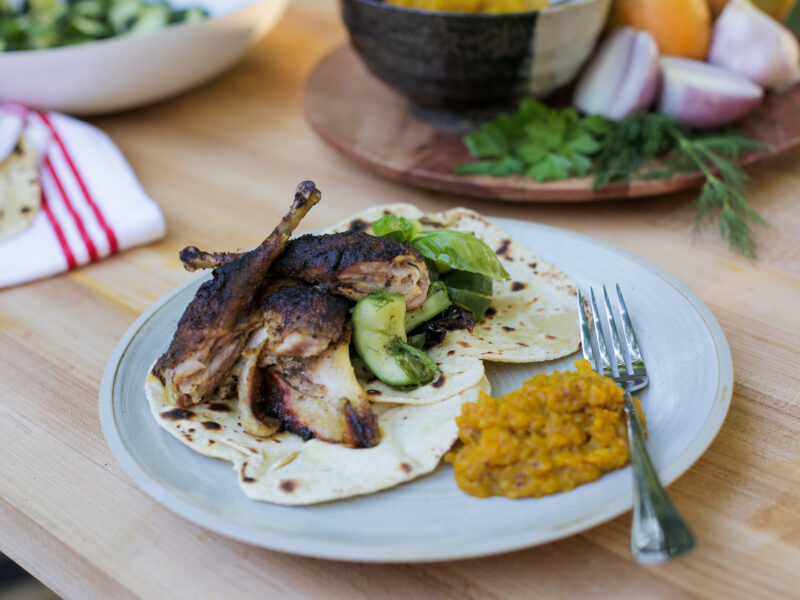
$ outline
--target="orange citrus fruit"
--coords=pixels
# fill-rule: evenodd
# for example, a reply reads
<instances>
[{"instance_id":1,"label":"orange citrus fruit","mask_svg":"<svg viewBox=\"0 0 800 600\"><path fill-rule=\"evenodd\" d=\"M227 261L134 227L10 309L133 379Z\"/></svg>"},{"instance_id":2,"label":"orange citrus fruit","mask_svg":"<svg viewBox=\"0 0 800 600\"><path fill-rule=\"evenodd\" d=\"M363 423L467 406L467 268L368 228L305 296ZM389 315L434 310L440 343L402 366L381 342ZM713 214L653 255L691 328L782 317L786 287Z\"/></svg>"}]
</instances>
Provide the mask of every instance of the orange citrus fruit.
<instances>
[{"instance_id":1,"label":"orange citrus fruit","mask_svg":"<svg viewBox=\"0 0 800 600\"><path fill-rule=\"evenodd\" d=\"M672 55L701 60L705 57L710 42L711 18L708 0L614 0L609 23L611 27L627 25L640 30L648 31L654 36L660 52L667 55Z\"/></svg>"}]
</instances>

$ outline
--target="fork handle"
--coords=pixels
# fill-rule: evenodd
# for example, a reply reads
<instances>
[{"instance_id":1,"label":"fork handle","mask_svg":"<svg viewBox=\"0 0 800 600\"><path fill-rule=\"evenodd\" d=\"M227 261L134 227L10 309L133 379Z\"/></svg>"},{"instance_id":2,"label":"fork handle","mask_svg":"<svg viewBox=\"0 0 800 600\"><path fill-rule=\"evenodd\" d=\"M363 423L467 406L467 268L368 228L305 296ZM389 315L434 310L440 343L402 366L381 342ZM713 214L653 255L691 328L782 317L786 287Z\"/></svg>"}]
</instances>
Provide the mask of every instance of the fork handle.
<instances>
[{"instance_id":1,"label":"fork handle","mask_svg":"<svg viewBox=\"0 0 800 600\"><path fill-rule=\"evenodd\" d=\"M645 564L656 564L679 556L692 550L695 545L695 539L691 531L671 501L661 484L646 447L642 426L629 391L624 389L624 407L628 424L628 436L634 476L634 505L631 544L633 557L637 562Z\"/></svg>"}]
</instances>

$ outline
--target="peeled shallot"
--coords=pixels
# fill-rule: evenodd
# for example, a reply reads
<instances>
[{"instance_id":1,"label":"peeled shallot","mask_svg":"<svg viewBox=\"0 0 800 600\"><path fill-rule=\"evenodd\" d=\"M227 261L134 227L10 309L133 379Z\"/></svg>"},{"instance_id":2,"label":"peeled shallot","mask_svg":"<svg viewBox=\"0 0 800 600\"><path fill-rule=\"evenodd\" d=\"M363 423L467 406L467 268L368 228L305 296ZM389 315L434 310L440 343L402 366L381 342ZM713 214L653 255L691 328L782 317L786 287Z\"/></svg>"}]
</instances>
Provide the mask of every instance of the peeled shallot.
<instances>
[{"instance_id":1,"label":"peeled shallot","mask_svg":"<svg viewBox=\"0 0 800 600\"><path fill-rule=\"evenodd\" d=\"M648 108L654 101L658 90L659 78L658 51L655 40L650 33L627 27L623 27L614 31L601 46L577 83L573 104L583 112L589 114L598 114L612 120L620 120L637 111Z\"/></svg>"},{"instance_id":2,"label":"peeled shallot","mask_svg":"<svg viewBox=\"0 0 800 600\"><path fill-rule=\"evenodd\" d=\"M721 14L714 25L711 45L708 56L708 62L742 74L751 81L767 88L784 87L800 80L800 43L791 31L752 4L749 0L731 0Z\"/></svg>"},{"instance_id":3,"label":"peeled shallot","mask_svg":"<svg viewBox=\"0 0 800 600\"><path fill-rule=\"evenodd\" d=\"M712 65L694 60L675 57L662 57L660 61L662 69L662 88L659 109L662 113L672 116L689 126L698 129L710 129L726 125L737 121L759 106L763 97L763 89L737 73Z\"/></svg>"}]
</instances>

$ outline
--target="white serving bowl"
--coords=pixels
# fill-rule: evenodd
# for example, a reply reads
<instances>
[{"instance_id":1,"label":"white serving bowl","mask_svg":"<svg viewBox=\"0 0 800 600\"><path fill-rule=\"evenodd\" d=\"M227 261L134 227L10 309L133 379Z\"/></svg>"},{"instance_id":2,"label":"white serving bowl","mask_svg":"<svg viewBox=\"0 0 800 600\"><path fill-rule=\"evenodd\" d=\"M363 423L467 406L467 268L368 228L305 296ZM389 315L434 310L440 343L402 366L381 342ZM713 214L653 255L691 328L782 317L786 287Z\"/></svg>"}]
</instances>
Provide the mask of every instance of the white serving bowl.
<instances>
[{"instance_id":1,"label":"white serving bowl","mask_svg":"<svg viewBox=\"0 0 800 600\"><path fill-rule=\"evenodd\" d=\"M137 36L122 36L74 46L49 49L0 53L0 101L15 101L32 107L56 110L76 115L108 113L147 104L177 94L216 76L231 66L251 47L276 24L285 9L288 0L173 0L172 4L179 7L192 5L205 7L211 14L209 18L197 23L175 25L160 31Z\"/></svg>"}]
</instances>

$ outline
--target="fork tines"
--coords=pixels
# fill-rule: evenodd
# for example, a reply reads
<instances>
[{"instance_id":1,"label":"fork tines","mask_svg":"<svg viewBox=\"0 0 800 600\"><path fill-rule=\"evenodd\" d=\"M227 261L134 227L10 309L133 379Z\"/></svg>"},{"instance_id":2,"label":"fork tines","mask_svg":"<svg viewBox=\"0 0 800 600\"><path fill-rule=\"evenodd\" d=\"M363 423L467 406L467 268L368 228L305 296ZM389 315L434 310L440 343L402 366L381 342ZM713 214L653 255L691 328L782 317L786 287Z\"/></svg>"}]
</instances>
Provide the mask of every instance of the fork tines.
<instances>
[{"instance_id":1,"label":"fork tines","mask_svg":"<svg viewBox=\"0 0 800 600\"><path fill-rule=\"evenodd\" d=\"M617 283L616 288L623 333L625 342L625 349L621 345L617 324L605 284L603 287L603 296L605 329L601 323L601 316L594 290L590 287L591 323L586 311L586 303L579 289L578 294L579 314L583 355L592 365L596 372L620 380L642 379L647 376L639 347L621 290ZM609 334L614 360L612 364L606 339L606 330ZM596 355L594 345L598 351ZM646 384L646 379L641 384Z\"/></svg>"}]
</instances>

